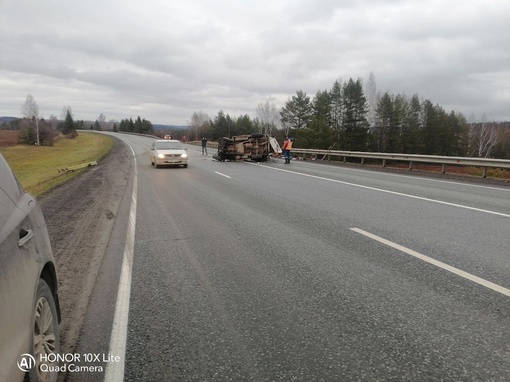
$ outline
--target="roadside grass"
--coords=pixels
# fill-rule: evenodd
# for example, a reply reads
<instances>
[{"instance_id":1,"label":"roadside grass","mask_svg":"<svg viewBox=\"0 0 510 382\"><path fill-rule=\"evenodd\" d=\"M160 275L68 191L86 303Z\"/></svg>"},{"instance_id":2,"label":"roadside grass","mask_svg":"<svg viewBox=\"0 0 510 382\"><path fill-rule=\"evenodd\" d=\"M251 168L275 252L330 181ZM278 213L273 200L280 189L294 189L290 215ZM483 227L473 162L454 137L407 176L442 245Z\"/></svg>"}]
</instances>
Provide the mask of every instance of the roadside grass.
<instances>
[{"instance_id":1,"label":"roadside grass","mask_svg":"<svg viewBox=\"0 0 510 382\"><path fill-rule=\"evenodd\" d=\"M110 151L113 145L113 138L108 136L91 132L78 131L78 136L74 139L59 139L54 146L36 146L20 145L8 147L0 147L0 152L9 164L18 179L26 191L37 197L62 184L76 176L87 168L68 172L59 172L59 170L100 160Z\"/></svg>"}]
</instances>

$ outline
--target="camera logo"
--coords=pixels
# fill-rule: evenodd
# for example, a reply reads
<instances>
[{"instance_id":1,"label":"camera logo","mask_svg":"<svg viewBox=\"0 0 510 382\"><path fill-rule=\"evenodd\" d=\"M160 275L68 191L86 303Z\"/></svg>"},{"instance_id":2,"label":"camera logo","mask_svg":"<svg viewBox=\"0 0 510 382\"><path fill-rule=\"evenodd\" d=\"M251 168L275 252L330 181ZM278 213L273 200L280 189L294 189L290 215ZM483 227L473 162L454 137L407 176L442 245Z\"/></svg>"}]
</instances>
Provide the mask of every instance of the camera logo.
<instances>
[{"instance_id":1,"label":"camera logo","mask_svg":"<svg viewBox=\"0 0 510 382\"><path fill-rule=\"evenodd\" d=\"M20 370L24 372L28 372L35 367L36 363L35 358L30 354L25 353L21 355L19 362L17 362L17 365Z\"/></svg>"}]
</instances>

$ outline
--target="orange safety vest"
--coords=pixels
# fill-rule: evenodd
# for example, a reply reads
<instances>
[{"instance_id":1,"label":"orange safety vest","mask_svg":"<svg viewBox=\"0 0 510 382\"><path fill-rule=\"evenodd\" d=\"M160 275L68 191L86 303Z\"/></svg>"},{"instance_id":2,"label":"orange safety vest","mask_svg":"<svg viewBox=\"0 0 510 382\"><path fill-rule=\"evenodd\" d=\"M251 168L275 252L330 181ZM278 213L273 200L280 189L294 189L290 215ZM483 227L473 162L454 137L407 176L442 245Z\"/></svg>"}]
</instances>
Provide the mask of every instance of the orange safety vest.
<instances>
[{"instance_id":1,"label":"orange safety vest","mask_svg":"<svg viewBox=\"0 0 510 382\"><path fill-rule=\"evenodd\" d=\"M289 139L286 139L284 143L283 150L291 150L292 148L293 141Z\"/></svg>"}]
</instances>

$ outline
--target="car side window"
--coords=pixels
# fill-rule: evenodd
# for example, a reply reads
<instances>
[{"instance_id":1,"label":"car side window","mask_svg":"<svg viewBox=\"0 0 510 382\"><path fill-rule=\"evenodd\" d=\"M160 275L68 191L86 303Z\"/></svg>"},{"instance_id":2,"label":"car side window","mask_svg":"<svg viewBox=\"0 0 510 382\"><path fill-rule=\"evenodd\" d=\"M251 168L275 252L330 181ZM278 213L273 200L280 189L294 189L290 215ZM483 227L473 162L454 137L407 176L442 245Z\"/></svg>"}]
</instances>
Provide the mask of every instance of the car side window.
<instances>
[{"instance_id":1,"label":"car side window","mask_svg":"<svg viewBox=\"0 0 510 382\"><path fill-rule=\"evenodd\" d=\"M0 155L0 226L3 227L11 216L15 207L23 192L21 187L4 158Z\"/></svg>"},{"instance_id":2,"label":"car side window","mask_svg":"<svg viewBox=\"0 0 510 382\"><path fill-rule=\"evenodd\" d=\"M7 163L4 158L0 155L0 187L7 196L16 204L19 199L23 193L22 187L21 187L12 171Z\"/></svg>"}]
</instances>

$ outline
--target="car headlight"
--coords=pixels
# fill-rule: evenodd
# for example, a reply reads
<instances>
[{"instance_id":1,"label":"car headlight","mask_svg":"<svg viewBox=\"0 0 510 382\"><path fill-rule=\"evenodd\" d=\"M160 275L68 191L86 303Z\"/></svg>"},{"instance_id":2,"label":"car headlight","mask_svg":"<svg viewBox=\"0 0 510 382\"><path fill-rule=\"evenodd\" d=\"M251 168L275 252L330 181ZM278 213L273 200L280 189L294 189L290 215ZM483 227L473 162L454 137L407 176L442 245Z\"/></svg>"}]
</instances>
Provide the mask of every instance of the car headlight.
<instances>
[{"instance_id":1,"label":"car headlight","mask_svg":"<svg viewBox=\"0 0 510 382\"><path fill-rule=\"evenodd\" d=\"M188 157L186 153L182 153L184 154L181 154L182 159L183 158L187 158Z\"/></svg>"},{"instance_id":2,"label":"car headlight","mask_svg":"<svg viewBox=\"0 0 510 382\"><path fill-rule=\"evenodd\" d=\"M165 158L165 155L160 153L156 156L161 159Z\"/></svg>"}]
</instances>

